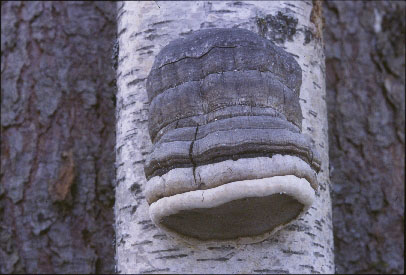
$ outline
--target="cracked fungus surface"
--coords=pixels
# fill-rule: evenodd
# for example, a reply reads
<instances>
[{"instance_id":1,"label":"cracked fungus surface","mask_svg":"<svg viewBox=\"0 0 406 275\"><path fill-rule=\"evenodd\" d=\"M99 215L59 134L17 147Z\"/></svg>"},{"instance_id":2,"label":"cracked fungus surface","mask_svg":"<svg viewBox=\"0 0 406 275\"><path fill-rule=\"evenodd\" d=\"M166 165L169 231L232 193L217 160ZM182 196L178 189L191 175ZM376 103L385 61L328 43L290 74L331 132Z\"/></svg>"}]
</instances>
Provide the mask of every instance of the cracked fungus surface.
<instances>
[{"instance_id":1,"label":"cracked fungus surface","mask_svg":"<svg viewBox=\"0 0 406 275\"><path fill-rule=\"evenodd\" d=\"M175 168L195 167L231 159L249 158L262 156L271 157L276 154L299 156L317 172L321 166L310 139L301 134L302 118L299 96L302 79L302 70L294 57L269 41L250 31L237 29L210 29L197 31L185 38L176 39L163 48L156 57L146 82L146 89L150 102L148 118L149 133L154 146L145 163L145 175L148 180L156 176L161 176Z\"/></svg>"},{"instance_id":2,"label":"cracked fungus surface","mask_svg":"<svg viewBox=\"0 0 406 275\"><path fill-rule=\"evenodd\" d=\"M214 240L227 240L242 237L248 237L260 235L273 230L277 227L288 223L300 215L303 209L304 205L291 196L284 194L273 194L265 197L256 197L237 199L212 208L198 208L187 210L182 210L175 214L163 217L161 221L162 225L185 236L192 237L203 241Z\"/></svg>"},{"instance_id":3,"label":"cracked fungus surface","mask_svg":"<svg viewBox=\"0 0 406 275\"><path fill-rule=\"evenodd\" d=\"M277 185L273 186L284 192L291 188L292 195L262 193L259 188L275 184L275 179L257 186L241 186L238 198L227 191L214 190L212 204L199 205L186 192L208 189L233 182L290 175L308 179L314 185L301 187L305 189L318 186L314 173L320 170L320 159L309 136L302 134L302 113L299 101L299 96L302 79L302 70L293 56L271 42L248 30L219 28L196 31L187 37L174 40L164 47L156 57L146 83L147 94L150 101L148 125L153 147L145 162L144 170L148 183L146 197L149 203L157 203L150 211L151 217L158 226L173 233L202 241L221 240L259 236L277 229L295 219L311 204L313 190L309 190L307 200L295 184L299 182L296 177L290 187ZM224 171L218 179L209 175L213 165ZM183 202L170 196L185 194ZM255 164L258 158L265 159L260 167ZM232 174L225 168L237 168ZM246 194L253 190L258 192ZM237 188L238 184L229 188Z\"/></svg>"}]
</instances>

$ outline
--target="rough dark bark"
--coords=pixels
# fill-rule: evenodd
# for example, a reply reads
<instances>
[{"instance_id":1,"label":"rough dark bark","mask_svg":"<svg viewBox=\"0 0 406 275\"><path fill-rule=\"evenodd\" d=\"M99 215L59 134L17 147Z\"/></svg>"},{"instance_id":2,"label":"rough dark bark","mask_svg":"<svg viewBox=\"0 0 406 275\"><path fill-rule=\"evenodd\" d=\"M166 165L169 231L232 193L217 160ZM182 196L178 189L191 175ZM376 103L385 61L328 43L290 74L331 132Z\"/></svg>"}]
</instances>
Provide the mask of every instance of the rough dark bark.
<instances>
[{"instance_id":1,"label":"rough dark bark","mask_svg":"<svg viewBox=\"0 0 406 275\"><path fill-rule=\"evenodd\" d=\"M115 139L114 98L115 78L111 60L111 53L116 30L115 3L109 2L1 2L1 130L0 219L0 273L75 273L112 272L114 267L113 226Z\"/></svg>"},{"instance_id":2,"label":"rough dark bark","mask_svg":"<svg viewBox=\"0 0 406 275\"><path fill-rule=\"evenodd\" d=\"M333 217L336 267L339 273L404 273L404 175L405 85L405 2L387 1L338 1L326 3L324 7L325 29L327 97L329 120L330 170L333 187Z\"/></svg>"}]
</instances>

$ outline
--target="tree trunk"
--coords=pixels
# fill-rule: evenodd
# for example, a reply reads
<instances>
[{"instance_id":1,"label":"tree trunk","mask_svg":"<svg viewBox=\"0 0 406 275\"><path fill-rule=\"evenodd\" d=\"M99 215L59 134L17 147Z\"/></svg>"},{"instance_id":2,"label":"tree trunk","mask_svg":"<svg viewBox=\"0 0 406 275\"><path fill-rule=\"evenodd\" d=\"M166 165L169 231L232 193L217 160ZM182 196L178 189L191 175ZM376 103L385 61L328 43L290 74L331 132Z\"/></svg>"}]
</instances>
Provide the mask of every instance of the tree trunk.
<instances>
[{"instance_id":1,"label":"tree trunk","mask_svg":"<svg viewBox=\"0 0 406 275\"><path fill-rule=\"evenodd\" d=\"M325 31L326 53L327 98L329 112L329 130L331 177L333 185L333 217L337 272L346 273L404 274L404 262L405 148L405 35L406 21L405 17L406 3L401 1L332 1L325 3L326 26Z\"/></svg>"},{"instance_id":2,"label":"tree trunk","mask_svg":"<svg viewBox=\"0 0 406 275\"><path fill-rule=\"evenodd\" d=\"M324 62L321 28L321 12L319 3L305 2L216 2L122 2L118 4L118 25L119 53L117 79L118 86L117 103L117 131L116 140L117 178L115 211L116 219L116 252L117 272L122 273L233 273L237 272L252 273L334 273L330 188L328 164L327 116L325 98ZM303 218L261 243L236 246L225 246L189 247L170 239L153 225L148 214L148 205L144 196L145 184L144 165L145 157L151 150L151 142L148 133L148 110L149 104L145 87L146 78L157 53L172 40L184 36L195 30L215 27L234 27L245 28L264 36L294 55L303 72L303 80L300 95L300 100L303 116L303 132L311 135L321 156L322 166L318 179L320 186L315 204Z\"/></svg>"},{"instance_id":3,"label":"tree trunk","mask_svg":"<svg viewBox=\"0 0 406 275\"><path fill-rule=\"evenodd\" d=\"M2 1L1 6L1 161L0 184L0 273L77 273L112 272L114 263L113 196L114 170L114 124L114 73L111 62L111 51L116 30L114 2L32 2Z\"/></svg>"}]
</instances>

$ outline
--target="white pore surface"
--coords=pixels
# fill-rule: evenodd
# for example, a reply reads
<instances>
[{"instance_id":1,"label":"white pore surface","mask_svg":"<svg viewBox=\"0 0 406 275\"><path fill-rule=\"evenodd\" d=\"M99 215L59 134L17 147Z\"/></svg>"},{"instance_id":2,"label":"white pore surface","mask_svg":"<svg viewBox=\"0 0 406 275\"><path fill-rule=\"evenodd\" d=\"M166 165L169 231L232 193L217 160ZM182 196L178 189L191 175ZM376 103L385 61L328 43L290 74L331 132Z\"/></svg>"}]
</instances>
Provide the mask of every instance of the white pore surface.
<instances>
[{"instance_id":1,"label":"white pore surface","mask_svg":"<svg viewBox=\"0 0 406 275\"><path fill-rule=\"evenodd\" d=\"M150 204L156 201L160 198L175 195L181 193L199 189L207 189L215 187L235 181L258 179L278 176L293 175L299 178L305 178L316 191L317 189L317 181L316 174L307 163L298 157L294 156L277 154L271 157L244 158L236 160L228 160L207 165L197 166L193 174L193 168L179 168L173 169L161 176L157 176L152 178L147 182L145 194L148 202Z\"/></svg>"},{"instance_id":2,"label":"white pore surface","mask_svg":"<svg viewBox=\"0 0 406 275\"><path fill-rule=\"evenodd\" d=\"M245 244L259 242L267 238L272 234L290 223L277 227L271 231L257 236L243 237L233 240L217 240L203 241L192 238L188 236L181 235L176 232L169 229L160 222L163 217L175 214L183 210L189 210L199 208L213 208L232 201L244 198L269 196L273 194L287 194L294 198L304 205L303 210L295 220L303 215L308 209L314 201L314 190L306 179L296 177L292 175L286 176L278 176L267 178L251 180L246 180L233 182L210 189L192 191L160 199L156 202L151 204L149 209L150 217L155 224L169 235L181 241L194 245L198 245L202 243Z\"/></svg>"}]
</instances>

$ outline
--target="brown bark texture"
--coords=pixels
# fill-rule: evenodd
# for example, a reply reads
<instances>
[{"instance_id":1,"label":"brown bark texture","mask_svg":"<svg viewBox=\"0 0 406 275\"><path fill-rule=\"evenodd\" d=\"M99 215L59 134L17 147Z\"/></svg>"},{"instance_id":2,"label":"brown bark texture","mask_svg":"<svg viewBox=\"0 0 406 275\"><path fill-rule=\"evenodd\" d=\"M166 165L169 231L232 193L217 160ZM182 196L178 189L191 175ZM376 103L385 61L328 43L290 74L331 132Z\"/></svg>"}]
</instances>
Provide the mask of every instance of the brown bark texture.
<instances>
[{"instance_id":1,"label":"brown bark texture","mask_svg":"<svg viewBox=\"0 0 406 275\"><path fill-rule=\"evenodd\" d=\"M111 56L116 30L115 10L117 5L112 2L1 2L1 141L0 204L0 273L75 273L114 272L114 231L113 227L115 139L115 74L112 67Z\"/></svg>"},{"instance_id":2,"label":"brown bark texture","mask_svg":"<svg viewBox=\"0 0 406 275\"><path fill-rule=\"evenodd\" d=\"M325 27L324 31L326 60L327 102L329 118L330 172L333 189L332 195L335 254L337 273L404 273L404 184L405 114L405 2L395 1L333 1L324 4Z\"/></svg>"}]
</instances>

